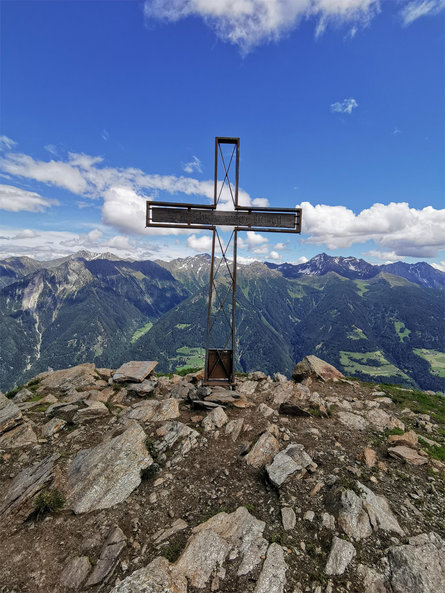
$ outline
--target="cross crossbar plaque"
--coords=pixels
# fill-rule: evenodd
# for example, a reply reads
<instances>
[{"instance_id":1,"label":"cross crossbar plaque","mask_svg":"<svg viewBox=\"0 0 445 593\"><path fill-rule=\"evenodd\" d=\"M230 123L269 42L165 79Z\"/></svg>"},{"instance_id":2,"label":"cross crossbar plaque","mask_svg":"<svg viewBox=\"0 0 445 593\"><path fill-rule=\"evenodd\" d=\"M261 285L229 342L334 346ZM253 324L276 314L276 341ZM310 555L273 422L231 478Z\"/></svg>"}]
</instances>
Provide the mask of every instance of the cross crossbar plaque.
<instances>
[{"instance_id":1,"label":"cross crossbar plaque","mask_svg":"<svg viewBox=\"0 0 445 593\"><path fill-rule=\"evenodd\" d=\"M234 385L234 354L236 341L235 324L237 262L237 236L240 231L295 233L301 233L302 212L301 208L265 208L249 206L241 206L238 201L239 163L240 138L215 137L214 201L212 205L147 201L146 220L146 227L175 228L193 230L212 230L212 249L207 320L206 354L204 376L204 385ZM231 197L233 209L217 209L225 188ZM219 227L231 229L230 239L225 243L218 232ZM222 165L224 176L223 180L218 180L218 165ZM225 275L217 281L221 266ZM234 179L231 178L233 161L235 168ZM227 257L230 246L232 250L232 258ZM216 248L221 255L215 258ZM223 154L229 145L229 154Z\"/></svg>"}]
</instances>

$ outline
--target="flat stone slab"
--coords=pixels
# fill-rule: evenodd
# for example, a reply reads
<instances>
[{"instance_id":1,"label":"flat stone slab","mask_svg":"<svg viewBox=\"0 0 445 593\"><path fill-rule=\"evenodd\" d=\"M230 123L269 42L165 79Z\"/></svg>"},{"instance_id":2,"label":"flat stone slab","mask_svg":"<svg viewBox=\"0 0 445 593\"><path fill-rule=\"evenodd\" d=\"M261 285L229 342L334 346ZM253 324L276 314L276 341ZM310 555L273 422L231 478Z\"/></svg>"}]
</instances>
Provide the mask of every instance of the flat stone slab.
<instances>
[{"instance_id":1,"label":"flat stone slab","mask_svg":"<svg viewBox=\"0 0 445 593\"><path fill-rule=\"evenodd\" d=\"M59 458L59 454L54 454L45 458L40 462L21 471L14 479L9 487L5 499L0 507L0 516L7 515L11 512L19 508L42 489L48 483L54 478L52 472L55 461Z\"/></svg>"},{"instance_id":2,"label":"flat stone slab","mask_svg":"<svg viewBox=\"0 0 445 593\"><path fill-rule=\"evenodd\" d=\"M119 558L119 556L126 545L126 536L118 526L113 526L109 532L101 551L100 557L86 584L87 587L99 584L104 580L110 578L117 566Z\"/></svg>"},{"instance_id":3,"label":"flat stone slab","mask_svg":"<svg viewBox=\"0 0 445 593\"><path fill-rule=\"evenodd\" d=\"M356 554L356 551L352 543L340 538L334 536L333 538L332 545L325 569L325 573L328 575L339 575L343 574L349 564Z\"/></svg>"},{"instance_id":4,"label":"flat stone slab","mask_svg":"<svg viewBox=\"0 0 445 593\"><path fill-rule=\"evenodd\" d=\"M400 459L411 465L423 465L428 463L428 459L420 455L413 449L408 446L397 446L388 448L388 454L392 457Z\"/></svg>"},{"instance_id":5,"label":"flat stone slab","mask_svg":"<svg viewBox=\"0 0 445 593\"><path fill-rule=\"evenodd\" d=\"M265 465L271 461L274 456L279 450L279 444L276 438L269 432L264 432L259 438L248 454L246 456L247 463L257 469Z\"/></svg>"},{"instance_id":6,"label":"flat stone slab","mask_svg":"<svg viewBox=\"0 0 445 593\"><path fill-rule=\"evenodd\" d=\"M0 436L0 449L16 449L37 443L37 436L29 423L23 423L6 432Z\"/></svg>"},{"instance_id":7,"label":"flat stone slab","mask_svg":"<svg viewBox=\"0 0 445 593\"><path fill-rule=\"evenodd\" d=\"M16 426L22 422L22 414L20 410L17 405L0 393L0 434L2 434L6 431L11 429Z\"/></svg>"},{"instance_id":8,"label":"flat stone slab","mask_svg":"<svg viewBox=\"0 0 445 593\"><path fill-rule=\"evenodd\" d=\"M286 449L276 454L271 464L265 468L270 480L276 487L280 487L290 475L312 464L312 459L304 450L304 446L301 444L295 443L287 446Z\"/></svg>"},{"instance_id":9,"label":"flat stone slab","mask_svg":"<svg viewBox=\"0 0 445 593\"><path fill-rule=\"evenodd\" d=\"M130 382L141 383L154 369L158 363L157 361L131 361L122 365L113 375L113 381L118 383L125 382Z\"/></svg>"},{"instance_id":10,"label":"flat stone slab","mask_svg":"<svg viewBox=\"0 0 445 593\"><path fill-rule=\"evenodd\" d=\"M128 428L121 434L92 448L80 451L72 462L69 472L66 488L67 507L72 509L77 514L107 508L124 501L141 482L141 470L154 463L145 446L146 436L140 425L135 422L131 422Z\"/></svg>"}]
</instances>

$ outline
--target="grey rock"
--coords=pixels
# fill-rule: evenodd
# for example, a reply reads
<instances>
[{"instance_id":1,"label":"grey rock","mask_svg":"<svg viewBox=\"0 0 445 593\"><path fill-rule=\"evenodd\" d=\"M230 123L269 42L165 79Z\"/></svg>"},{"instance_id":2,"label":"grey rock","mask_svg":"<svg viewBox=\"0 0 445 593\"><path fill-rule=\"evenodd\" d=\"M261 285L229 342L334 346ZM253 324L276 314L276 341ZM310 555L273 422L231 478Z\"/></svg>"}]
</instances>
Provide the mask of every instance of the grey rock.
<instances>
[{"instance_id":1,"label":"grey rock","mask_svg":"<svg viewBox=\"0 0 445 593\"><path fill-rule=\"evenodd\" d=\"M154 370L158 363L155 361L131 361L122 365L113 375L113 381L119 383L123 382L140 383Z\"/></svg>"},{"instance_id":2,"label":"grey rock","mask_svg":"<svg viewBox=\"0 0 445 593\"><path fill-rule=\"evenodd\" d=\"M15 403L7 398L2 394L0 394L0 435L9 430L13 428L22 422L22 414L20 410Z\"/></svg>"},{"instance_id":3,"label":"grey rock","mask_svg":"<svg viewBox=\"0 0 445 593\"><path fill-rule=\"evenodd\" d=\"M388 558L390 569L390 581L393 593L445 593L445 542L435 532L420 535L409 539L409 545L391 547L388 552Z\"/></svg>"},{"instance_id":4,"label":"grey rock","mask_svg":"<svg viewBox=\"0 0 445 593\"><path fill-rule=\"evenodd\" d=\"M204 409L209 410L214 409L220 407L225 407L215 402L199 400L193 400L191 403L192 408L195 409Z\"/></svg>"},{"instance_id":5,"label":"grey rock","mask_svg":"<svg viewBox=\"0 0 445 593\"><path fill-rule=\"evenodd\" d=\"M217 403L227 405L233 404L237 399L240 399L240 396L228 390L222 391L215 391L205 398L206 401L216 402Z\"/></svg>"},{"instance_id":6,"label":"grey rock","mask_svg":"<svg viewBox=\"0 0 445 593\"><path fill-rule=\"evenodd\" d=\"M92 363L85 363L71 368L45 373L36 392L41 393L50 392L54 390L65 392L71 391L77 388L82 388L86 390L94 387L98 378L96 372L96 366Z\"/></svg>"},{"instance_id":7,"label":"grey rock","mask_svg":"<svg viewBox=\"0 0 445 593\"><path fill-rule=\"evenodd\" d=\"M362 583L363 593L389 593L387 586L387 580L384 574L382 574L371 568L365 565L360 564L357 568L357 573L362 579Z\"/></svg>"},{"instance_id":8,"label":"grey rock","mask_svg":"<svg viewBox=\"0 0 445 593\"><path fill-rule=\"evenodd\" d=\"M342 424L348 428L355 430L364 430L368 427L368 422L361 416L351 412L347 412L341 411L337 413L337 417Z\"/></svg>"},{"instance_id":9,"label":"grey rock","mask_svg":"<svg viewBox=\"0 0 445 593\"><path fill-rule=\"evenodd\" d=\"M288 380L286 376L278 372L275 372L273 376L273 381L279 383L286 383Z\"/></svg>"},{"instance_id":10,"label":"grey rock","mask_svg":"<svg viewBox=\"0 0 445 593\"><path fill-rule=\"evenodd\" d=\"M259 438L250 451L246 456L246 460L248 464L256 468L260 468L270 462L271 460L279 450L279 444L276 438L271 433L266 431Z\"/></svg>"},{"instance_id":11,"label":"grey rock","mask_svg":"<svg viewBox=\"0 0 445 593\"><path fill-rule=\"evenodd\" d=\"M33 392L32 392L26 388L23 388L17 393L15 395L12 399L12 401L16 404L22 403L25 402L33 397Z\"/></svg>"},{"instance_id":12,"label":"grey rock","mask_svg":"<svg viewBox=\"0 0 445 593\"><path fill-rule=\"evenodd\" d=\"M314 378L323 381L327 381L332 380L336 381L345 377L336 368L317 357L313 355L310 355L303 358L296 366L292 374L292 377L295 381L300 382L307 378Z\"/></svg>"},{"instance_id":13,"label":"grey rock","mask_svg":"<svg viewBox=\"0 0 445 593\"><path fill-rule=\"evenodd\" d=\"M325 573L328 575L339 575L343 574L349 564L356 554L356 551L353 545L347 541L334 536L332 542L331 549L325 569Z\"/></svg>"},{"instance_id":14,"label":"grey rock","mask_svg":"<svg viewBox=\"0 0 445 593\"><path fill-rule=\"evenodd\" d=\"M85 586L92 586L110 578L117 566L119 556L126 545L126 536L118 526L113 526L109 532L101 552L100 557Z\"/></svg>"},{"instance_id":15,"label":"grey rock","mask_svg":"<svg viewBox=\"0 0 445 593\"><path fill-rule=\"evenodd\" d=\"M127 390L130 395L135 395L141 397L145 397L151 394L154 390L157 385L157 380L151 380L147 379L139 383L131 383L126 386Z\"/></svg>"},{"instance_id":16,"label":"grey rock","mask_svg":"<svg viewBox=\"0 0 445 593\"><path fill-rule=\"evenodd\" d=\"M68 423L72 423L76 414L80 406L73 404L56 403L49 406L45 412L46 415L51 418L54 417L61 418Z\"/></svg>"},{"instance_id":17,"label":"grey rock","mask_svg":"<svg viewBox=\"0 0 445 593\"><path fill-rule=\"evenodd\" d=\"M312 459L304 450L304 446L300 444L295 443L287 446L285 450L278 453L275 456L272 463L266 467L266 470L270 480L275 486L280 487L290 475L312 464Z\"/></svg>"},{"instance_id":18,"label":"grey rock","mask_svg":"<svg viewBox=\"0 0 445 593\"><path fill-rule=\"evenodd\" d=\"M178 449L178 458L188 453L192 448L196 447L199 436L199 433L179 421L169 420L157 430L157 435L163 437L162 440L155 443L155 447L159 453L165 452L167 449L171 449L179 440L180 446Z\"/></svg>"},{"instance_id":19,"label":"grey rock","mask_svg":"<svg viewBox=\"0 0 445 593\"><path fill-rule=\"evenodd\" d=\"M154 560L146 567L138 570L118 584L112 589L110 593L187 593L187 581L185 577L177 575L173 565L170 564L166 558L159 557Z\"/></svg>"},{"instance_id":20,"label":"grey rock","mask_svg":"<svg viewBox=\"0 0 445 593\"><path fill-rule=\"evenodd\" d=\"M228 422L228 418L224 411L221 407L217 407L208 414L202 421L202 425L205 431L210 431L214 430L223 426Z\"/></svg>"},{"instance_id":21,"label":"grey rock","mask_svg":"<svg viewBox=\"0 0 445 593\"><path fill-rule=\"evenodd\" d=\"M265 404L263 403L261 403L258 407L257 409L258 413L267 418L273 414L274 412L274 410Z\"/></svg>"},{"instance_id":22,"label":"grey rock","mask_svg":"<svg viewBox=\"0 0 445 593\"><path fill-rule=\"evenodd\" d=\"M287 531L291 530L295 527L296 523L296 516L294 510L289 507L282 507L281 510L281 516L283 527L284 530Z\"/></svg>"},{"instance_id":23,"label":"grey rock","mask_svg":"<svg viewBox=\"0 0 445 593\"><path fill-rule=\"evenodd\" d=\"M368 537L372 534L372 529L368 514L364 508L362 499L353 491L348 489L341 492L340 503L340 510L337 518L339 527L345 534L354 539L359 540Z\"/></svg>"},{"instance_id":24,"label":"grey rock","mask_svg":"<svg viewBox=\"0 0 445 593\"><path fill-rule=\"evenodd\" d=\"M222 565L229 551L230 547L229 543L214 530L210 529L203 529L194 534L188 542L184 551L175 566L175 574L179 574L187 579L190 585L197 588L204 588L208 582L212 574L218 567Z\"/></svg>"},{"instance_id":25,"label":"grey rock","mask_svg":"<svg viewBox=\"0 0 445 593\"><path fill-rule=\"evenodd\" d=\"M360 489L363 502L363 506L367 512L372 526L374 530L381 529L387 531L397 532L400 535L404 535L404 532L400 526L391 510L385 497L376 495L368 488L359 482L356 483Z\"/></svg>"},{"instance_id":26,"label":"grey rock","mask_svg":"<svg viewBox=\"0 0 445 593\"><path fill-rule=\"evenodd\" d=\"M400 428L400 429L404 430L405 426L402 422L393 416L391 416L383 410L378 408L375 408L368 411L366 415L367 420L378 430L382 431L386 429Z\"/></svg>"},{"instance_id":27,"label":"grey rock","mask_svg":"<svg viewBox=\"0 0 445 593\"><path fill-rule=\"evenodd\" d=\"M226 435L230 435L233 442L235 442L238 438L240 434L243 427L244 422L243 418L239 418L239 419L229 421L226 425L225 429L225 433Z\"/></svg>"},{"instance_id":28,"label":"grey rock","mask_svg":"<svg viewBox=\"0 0 445 593\"><path fill-rule=\"evenodd\" d=\"M62 419L58 418L53 418L48 422L42 426L42 434L43 438L48 438L52 436L58 432L66 425L66 421Z\"/></svg>"},{"instance_id":29,"label":"grey rock","mask_svg":"<svg viewBox=\"0 0 445 593\"><path fill-rule=\"evenodd\" d=\"M403 460L405 462L411 465L424 465L428 463L428 458L420 455L413 449L409 447L405 446L396 446L388 448L388 454L392 457Z\"/></svg>"},{"instance_id":30,"label":"grey rock","mask_svg":"<svg viewBox=\"0 0 445 593\"><path fill-rule=\"evenodd\" d=\"M180 415L178 399L170 398L163 400L150 400L139 402L131 407L123 416L123 417L141 422L164 422L167 420L176 418Z\"/></svg>"},{"instance_id":31,"label":"grey rock","mask_svg":"<svg viewBox=\"0 0 445 593\"><path fill-rule=\"evenodd\" d=\"M71 464L66 488L67 506L77 514L99 509L108 508L125 500L141 482L140 471L154 463L145 446L146 436L139 424L132 422L126 430L121 434L92 448L80 451Z\"/></svg>"},{"instance_id":32,"label":"grey rock","mask_svg":"<svg viewBox=\"0 0 445 593\"><path fill-rule=\"evenodd\" d=\"M276 543L272 543L269 547L267 552L267 556L254 591L254 593L283 593L286 582L286 574L287 566L284 557L283 548Z\"/></svg>"},{"instance_id":33,"label":"grey rock","mask_svg":"<svg viewBox=\"0 0 445 593\"><path fill-rule=\"evenodd\" d=\"M108 416L110 412L109 411L105 404L99 401L89 401L87 407L79 409L73 418L74 423L85 421L92 420L103 417Z\"/></svg>"},{"instance_id":34,"label":"grey rock","mask_svg":"<svg viewBox=\"0 0 445 593\"><path fill-rule=\"evenodd\" d=\"M7 491L5 499L0 507L0 516L7 515L13 511L18 509L34 496L46 485L53 479L53 472L54 462L59 458L59 454L54 454L45 458L38 463L23 470L14 478Z\"/></svg>"},{"instance_id":35,"label":"grey rock","mask_svg":"<svg viewBox=\"0 0 445 593\"><path fill-rule=\"evenodd\" d=\"M74 557L69 560L62 571L60 578L60 583L62 587L73 589L78 589L85 580L92 567L88 557L84 556Z\"/></svg>"},{"instance_id":36,"label":"grey rock","mask_svg":"<svg viewBox=\"0 0 445 593\"><path fill-rule=\"evenodd\" d=\"M0 449L16 449L37 443L37 436L29 423L23 423L4 433L0 437Z\"/></svg>"}]
</instances>

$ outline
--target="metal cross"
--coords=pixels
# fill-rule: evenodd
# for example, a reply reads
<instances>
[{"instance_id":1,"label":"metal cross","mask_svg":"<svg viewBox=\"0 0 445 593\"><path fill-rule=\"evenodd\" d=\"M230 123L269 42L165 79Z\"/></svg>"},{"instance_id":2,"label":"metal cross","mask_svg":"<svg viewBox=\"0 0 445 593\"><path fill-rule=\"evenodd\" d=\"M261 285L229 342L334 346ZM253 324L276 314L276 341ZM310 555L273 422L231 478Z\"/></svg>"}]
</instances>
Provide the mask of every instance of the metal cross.
<instances>
[{"instance_id":1,"label":"metal cross","mask_svg":"<svg viewBox=\"0 0 445 593\"><path fill-rule=\"evenodd\" d=\"M204 384L234 386L235 318L238 231L248 231L301 233L302 210L298 208L268 208L249 206L241 206L238 199L240 138L215 137L214 201L212 205L202 205L153 201L147 201L146 227L176 228L191 230L212 230L212 245L207 322L206 353L204 375ZM233 227L229 240L225 245L217 227ZM218 209L224 195L230 198L234 210ZM224 176L222 182L218 180L218 165L222 165ZM232 247L232 258L228 258L228 247ZM222 149L230 151L225 157ZM236 166L233 180L233 162ZM215 258L216 249L221 256Z\"/></svg>"}]
</instances>

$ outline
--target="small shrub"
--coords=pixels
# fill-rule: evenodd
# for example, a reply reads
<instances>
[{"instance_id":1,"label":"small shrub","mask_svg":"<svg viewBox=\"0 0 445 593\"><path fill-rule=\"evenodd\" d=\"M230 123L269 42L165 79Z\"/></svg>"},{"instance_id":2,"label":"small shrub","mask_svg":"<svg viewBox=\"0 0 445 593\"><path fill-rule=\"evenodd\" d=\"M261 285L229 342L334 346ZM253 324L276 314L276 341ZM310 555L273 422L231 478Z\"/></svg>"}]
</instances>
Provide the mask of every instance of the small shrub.
<instances>
[{"instance_id":1,"label":"small shrub","mask_svg":"<svg viewBox=\"0 0 445 593\"><path fill-rule=\"evenodd\" d=\"M176 562L181 554L185 546L186 540L183 536L167 544L160 552L162 556L172 563Z\"/></svg>"},{"instance_id":2,"label":"small shrub","mask_svg":"<svg viewBox=\"0 0 445 593\"><path fill-rule=\"evenodd\" d=\"M38 495L35 500L35 509L33 514L36 519L40 519L49 514L55 512L59 510L64 506L65 500L62 494L56 489L49 489L47 490L42 490Z\"/></svg>"},{"instance_id":3,"label":"small shrub","mask_svg":"<svg viewBox=\"0 0 445 593\"><path fill-rule=\"evenodd\" d=\"M155 463L153 463L148 467L142 470L141 475L142 482L143 481L149 481L153 480L160 470L160 468L159 464Z\"/></svg>"},{"instance_id":4,"label":"small shrub","mask_svg":"<svg viewBox=\"0 0 445 593\"><path fill-rule=\"evenodd\" d=\"M19 391L25 387L24 385L17 386L19 387L14 388L6 393L5 392L5 397L9 398L13 398Z\"/></svg>"}]
</instances>

